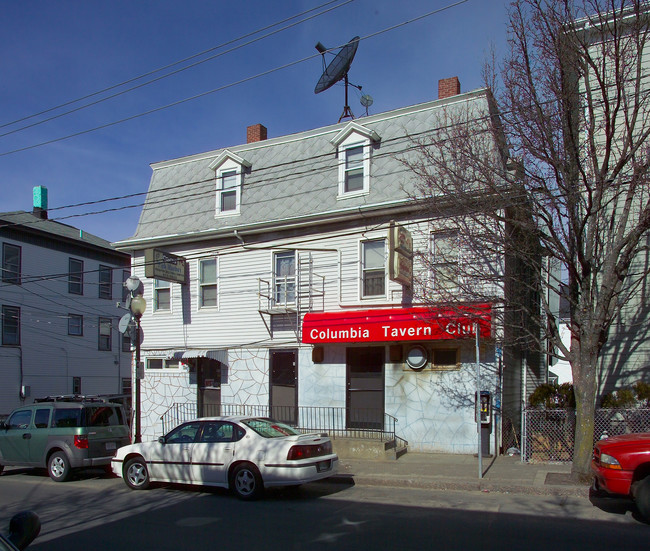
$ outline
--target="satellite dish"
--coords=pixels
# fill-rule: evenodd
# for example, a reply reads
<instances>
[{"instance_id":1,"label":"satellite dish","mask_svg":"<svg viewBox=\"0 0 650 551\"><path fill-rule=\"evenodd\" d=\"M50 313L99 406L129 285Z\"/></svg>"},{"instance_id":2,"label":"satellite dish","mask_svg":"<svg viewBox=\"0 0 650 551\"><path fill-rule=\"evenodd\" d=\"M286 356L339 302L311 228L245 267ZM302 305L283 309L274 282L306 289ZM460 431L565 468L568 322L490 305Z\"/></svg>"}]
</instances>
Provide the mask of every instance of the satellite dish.
<instances>
[{"instance_id":1,"label":"satellite dish","mask_svg":"<svg viewBox=\"0 0 650 551\"><path fill-rule=\"evenodd\" d=\"M315 95L326 90L347 76L348 72L357 50L360 37L356 36L345 45L341 49L335 57L326 68L320 78L314 90ZM317 50L323 55L326 50L320 42L316 46Z\"/></svg>"},{"instance_id":2,"label":"satellite dish","mask_svg":"<svg viewBox=\"0 0 650 551\"><path fill-rule=\"evenodd\" d=\"M368 108L372 105L374 101L372 97L369 94L365 94L361 96L360 101L361 105L365 107L366 113L366 117L368 114Z\"/></svg>"},{"instance_id":3,"label":"satellite dish","mask_svg":"<svg viewBox=\"0 0 650 551\"><path fill-rule=\"evenodd\" d=\"M325 91L338 82L343 79L345 80L345 104L343 113L339 119L339 123L346 116L353 119L354 117L348 103L348 72L357 50L360 38L361 37L357 36L344 45L334 58L324 70L314 90L315 94ZM324 59L324 55L327 50L319 41L315 47L323 56L323 63L325 66Z\"/></svg>"},{"instance_id":4,"label":"satellite dish","mask_svg":"<svg viewBox=\"0 0 650 551\"><path fill-rule=\"evenodd\" d=\"M132 320L132 317L131 313L126 313L128 314L123 315L118 324L118 328L120 332L120 333L124 334L128 330Z\"/></svg>"}]
</instances>

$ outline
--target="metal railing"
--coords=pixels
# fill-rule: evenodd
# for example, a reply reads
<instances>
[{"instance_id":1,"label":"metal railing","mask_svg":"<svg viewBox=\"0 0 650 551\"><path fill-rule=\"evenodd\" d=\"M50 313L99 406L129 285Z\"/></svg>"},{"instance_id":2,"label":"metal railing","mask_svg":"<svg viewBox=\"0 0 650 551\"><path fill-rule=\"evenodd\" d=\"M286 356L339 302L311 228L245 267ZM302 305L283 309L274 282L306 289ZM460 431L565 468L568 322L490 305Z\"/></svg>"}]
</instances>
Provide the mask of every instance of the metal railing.
<instances>
[{"instance_id":1,"label":"metal railing","mask_svg":"<svg viewBox=\"0 0 650 551\"><path fill-rule=\"evenodd\" d=\"M529 408L524 411L524 419L522 439L522 460L532 462L570 462L573 458L575 425L576 417L574 409L536 409ZM650 432L650 408L637 408L633 409L597 409L595 413L594 434L594 444L599 439L621 434L636 432Z\"/></svg>"},{"instance_id":2,"label":"metal railing","mask_svg":"<svg viewBox=\"0 0 650 551\"><path fill-rule=\"evenodd\" d=\"M359 438L372 438L384 441L395 441L406 442L396 435L397 419L379 410L369 409L356 409L351 411L345 408L334 407L286 406L245 405L240 404L212 404L203 406L203 416L250 416L269 417L293 426L303 432L326 432L331 436ZM197 403L174 403L161 417L164 434L179 424L198 417Z\"/></svg>"}]
</instances>

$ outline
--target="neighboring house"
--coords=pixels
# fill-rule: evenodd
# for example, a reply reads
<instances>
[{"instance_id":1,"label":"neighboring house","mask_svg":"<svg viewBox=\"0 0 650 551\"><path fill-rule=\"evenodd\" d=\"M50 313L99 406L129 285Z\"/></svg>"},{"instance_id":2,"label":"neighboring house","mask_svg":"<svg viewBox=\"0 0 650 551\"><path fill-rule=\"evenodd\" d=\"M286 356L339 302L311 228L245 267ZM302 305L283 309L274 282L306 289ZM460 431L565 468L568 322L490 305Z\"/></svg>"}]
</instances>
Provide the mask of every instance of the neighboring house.
<instances>
[{"instance_id":1,"label":"neighboring house","mask_svg":"<svg viewBox=\"0 0 650 551\"><path fill-rule=\"evenodd\" d=\"M471 111L474 116L489 117L491 97L487 89L461 94L457 78L442 80L440 90L451 82L453 93L438 100L291 135L267 139L267 129L261 125L248 126L249 143L153 164L153 175L135 236L114 246L132 254L132 270L143 282L147 309L143 316L142 438L146 441L158 437L179 407L203 416L229 410L238 405L257 406L282 420L310 427L309 415L330 416L329 428L382 430L395 419L397 433L414 450L475 453L478 432L474 416L476 360L475 323L480 329L482 390L490 391L495 406L501 402L502 382L509 386L507 399L520 409L522 393L521 365L516 352L505 353L494 337L503 338L503 329L495 325L490 304L457 304L430 308L412 301L411 279L410 250L449 250L452 236L445 235L445 220L429 220L411 197L414 177L399 160L414 155L412 137L443 125L444 113ZM439 269L453 280L453 263L445 262ZM176 257L182 257L174 274L167 269ZM429 281L435 286L439 273L430 273ZM491 433L490 445L493 452L496 431Z\"/></svg>"},{"instance_id":2,"label":"neighboring house","mask_svg":"<svg viewBox=\"0 0 650 551\"><path fill-rule=\"evenodd\" d=\"M0 245L2 257L2 271L0 283L1 329L0 360L0 415L6 414L16 407L47 395L79 394L130 394L131 376L131 360L130 343L122 339L117 327L119 318L125 313L115 305L123 299L122 286L124 279L130 275L129 256L114 249L107 241L79 229L47 219L47 189L38 186L34 191L34 212L0 212Z\"/></svg>"},{"instance_id":3,"label":"neighboring house","mask_svg":"<svg viewBox=\"0 0 650 551\"><path fill-rule=\"evenodd\" d=\"M637 224L641 216L648 216L648 182L650 115L650 65L650 8L647 3L640 3L640 17L635 14L635 2L624 9L579 20L577 25L579 37L595 62L595 67L586 67L580 77L581 105L577 107L583 116L579 121L582 126L577 134L583 137L585 151L589 151L611 189L606 189L606 205L599 214L608 222L602 226L606 237L595 239L607 239L624 248L625 244L618 233L622 224L627 223L627 234ZM599 357L598 399L614 390L631 386L638 381L650 382L650 310L648 277L650 273L647 221L636 254L625 268L624 279L615 299L616 314ZM595 98L585 102L587 82ZM593 202L599 188L595 192L586 195L585 204ZM610 219L606 214L610 210L615 214Z\"/></svg>"}]
</instances>

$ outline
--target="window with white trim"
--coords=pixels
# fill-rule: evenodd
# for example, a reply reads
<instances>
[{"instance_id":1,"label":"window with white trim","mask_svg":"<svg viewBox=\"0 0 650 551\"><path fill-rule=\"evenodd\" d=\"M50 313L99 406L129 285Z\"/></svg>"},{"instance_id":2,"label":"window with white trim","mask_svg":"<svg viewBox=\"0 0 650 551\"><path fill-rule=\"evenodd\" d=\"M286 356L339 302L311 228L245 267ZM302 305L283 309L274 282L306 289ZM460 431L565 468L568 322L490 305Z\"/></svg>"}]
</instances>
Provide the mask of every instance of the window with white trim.
<instances>
[{"instance_id":1,"label":"window with white trim","mask_svg":"<svg viewBox=\"0 0 650 551\"><path fill-rule=\"evenodd\" d=\"M431 249L432 261L431 268L432 272L431 277L434 289L439 290L448 290L457 288L459 283L459 269L460 249L458 239L458 232L434 232L431 236Z\"/></svg>"},{"instance_id":2,"label":"window with white trim","mask_svg":"<svg viewBox=\"0 0 650 551\"><path fill-rule=\"evenodd\" d=\"M386 254L385 239L365 241L361 243L362 298L380 297L385 296L386 280Z\"/></svg>"},{"instance_id":3,"label":"window with white trim","mask_svg":"<svg viewBox=\"0 0 650 551\"><path fill-rule=\"evenodd\" d=\"M147 369L181 369L182 365L180 360L173 359L157 358L148 358L146 361L146 365Z\"/></svg>"},{"instance_id":4,"label":"window with white trim","mask_svg":"<svg viewBox=\"0 0 650 551\"><path fill-rule=\"evenodd\" d=\"M171 286L170 282L157 279L154 279L154 288L153 292L154 296L154 311L171 311Z\"/></svg>"},{"instance_id":5,"label":"window with white trim","mask_svg":"<svg viewBox=\"0 0 650 551\"><path fill-rule=\"evenodd\" d=\"M339 197L346 197L365 194L369 193L370 173L370 142L367 138L359 142L359 136L353 136L354 141L345 140L338 148L339 162Z\"/></svg>"},{"instance_id":6,"label":"window with white trim","mask_svg":"<svg viewBox=\"0 0 650 551\"><path fill-rule=\"evenodd\" d=\"M199 261L199 305L201 308L206 307L215 307L218 305L217 300L217 260L213 258L214 259L204 259Z\"/></svg>"},{"instance_id":7,"label":"window with white trim","mask_svg":"<svg viewBox=\"0 0 650 551\"><path fill-rule=\"evenodd\" d=\"M223 170L225 171L220 171L218 179L219 183L218 193L219 199L218 198L219 210L222 213L234 213L239 212L239 178L236 170Z\"/></svg>"},{"instance_id":8,"label":"window with white trim","mask_svg":"<svg viewBox=\"0 0 650 551\"><path fill-rule=\"evenodd\" d=\"M370 164L373 145L382 140L375 130L366 127L355 121L351 121L330 141L336 147L338 159L338 198L341 199L368 194L370 189Z\"/></svg>"},{"instance_id":9,"label":"window with white trim","mask_svg":"<svg viewBox=\"0 0 650 551\"><path fill-rule=\"evenodd\" d=\"M296 277L296 264L295 251L287 251L285 252L274 253L274 298L276 305L281 305L294 304L296 299L295 295Z\"/></svg>"}]
</instances>

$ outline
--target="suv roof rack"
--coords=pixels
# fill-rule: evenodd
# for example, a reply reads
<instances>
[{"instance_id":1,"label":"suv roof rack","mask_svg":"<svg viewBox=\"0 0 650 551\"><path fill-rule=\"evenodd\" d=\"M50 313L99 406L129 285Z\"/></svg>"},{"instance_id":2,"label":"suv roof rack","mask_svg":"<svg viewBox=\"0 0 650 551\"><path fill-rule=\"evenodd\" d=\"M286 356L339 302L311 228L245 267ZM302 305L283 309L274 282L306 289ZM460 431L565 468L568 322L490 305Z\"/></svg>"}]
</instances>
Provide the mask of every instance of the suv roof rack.
<instances>
[{"instance_id":1,"label":"suv roof rack","mask_svg":"<svg viewBox=\"0 0 650 551\"><path fill-rule=\"evenodd\" d=\"M68 395L48 396L41 398L35 398L34 401L35 403L46 402L102 402L104 403L108 401L104 398L97 396L90 396L74 394L72 395Z\"/></svg>"}]
</instances>

